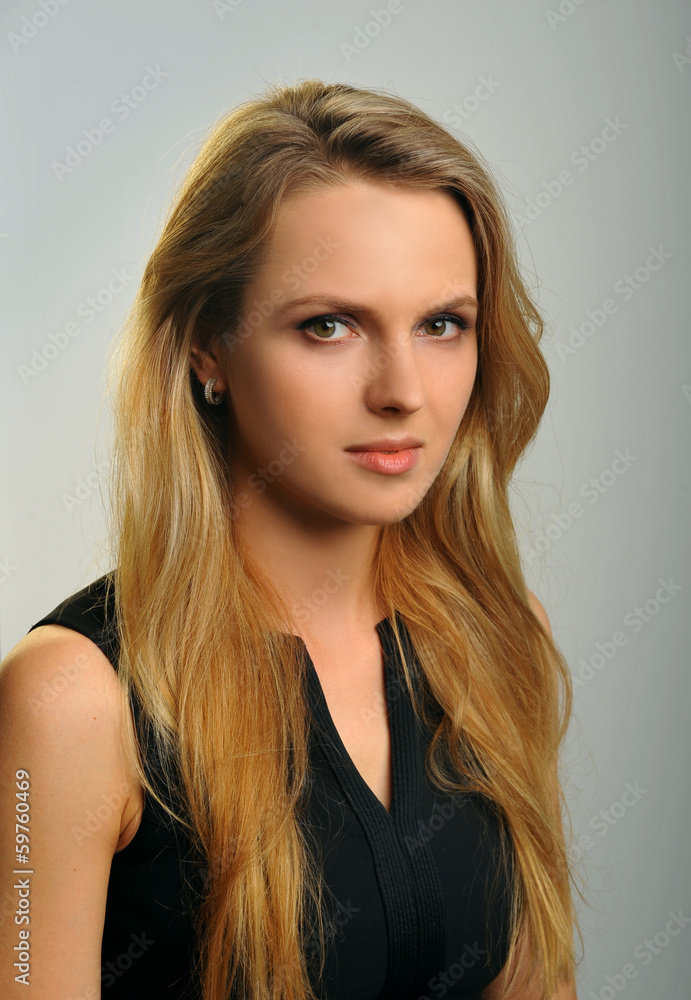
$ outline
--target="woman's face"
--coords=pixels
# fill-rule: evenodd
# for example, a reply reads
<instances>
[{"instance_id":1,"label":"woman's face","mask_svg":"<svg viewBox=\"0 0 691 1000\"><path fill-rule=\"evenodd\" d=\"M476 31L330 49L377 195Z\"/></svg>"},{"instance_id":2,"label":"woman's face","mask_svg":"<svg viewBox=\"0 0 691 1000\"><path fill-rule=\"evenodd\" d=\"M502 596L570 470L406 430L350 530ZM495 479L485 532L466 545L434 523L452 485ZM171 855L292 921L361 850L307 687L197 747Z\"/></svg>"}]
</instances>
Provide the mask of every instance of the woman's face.
<instances>
[{"instance_id":1,"label":"woman's face","mask_svg":"<svg viewBox=\"0 0 691 1000\"><path fill-rule=\"evenodd\" d=\"M225 389L233 427L233 475L238 501L243 506L259 495L310 521L332 519L361 524L384 524L399 520L416 508L444 463L469 400L477 369L477 266L470 228L458 204L447 193L360 182L295 195L283 203L261 272L246 290L242 311L246 321L223 363L215 390Z\"/></svg>"}]
</instances>

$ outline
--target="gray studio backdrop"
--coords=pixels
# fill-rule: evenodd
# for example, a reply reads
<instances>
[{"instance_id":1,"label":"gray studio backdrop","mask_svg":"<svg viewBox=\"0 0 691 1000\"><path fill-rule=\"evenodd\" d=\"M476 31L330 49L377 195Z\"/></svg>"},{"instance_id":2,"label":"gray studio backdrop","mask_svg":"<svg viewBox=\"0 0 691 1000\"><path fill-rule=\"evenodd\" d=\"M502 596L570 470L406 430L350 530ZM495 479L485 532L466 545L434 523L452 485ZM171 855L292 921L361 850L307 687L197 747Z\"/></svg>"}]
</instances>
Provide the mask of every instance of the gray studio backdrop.
<instances>
[{"instance_id":1,"label":"gray studio backdrop","mask_svg":"<svg viewBox=\"0 0 691 1000\"><path fill-rule=\"evenodd\" d=\"M537 442L518 471L513 498L528 584L542 599L575 680L575 713L565 757L565 778L578 841L573 854L589 890L588 906L579 903L587 947L578 973L581 999L682 1000L691 996L691 884L688 848L691 813L685 777L689 762L689 592L688 476L691 421L691 359L689 355L689 96L691 92L691 12L685 3L636 0L399 0L335 3L318 0L165 0L89 3L82 0L25 0L1 5L0 24L2 104L0 266L2 289L3 518L0 545L0 628L3 655L56 603L109 568L103 511L110 419L102 403L106 354L135 289L173 189L209 126L227 109L273 81L312 77L392 89L473 142L491 163L513 213L521 254L548 323L544 344L554 388Z\"/></svg>"}]
</instances>

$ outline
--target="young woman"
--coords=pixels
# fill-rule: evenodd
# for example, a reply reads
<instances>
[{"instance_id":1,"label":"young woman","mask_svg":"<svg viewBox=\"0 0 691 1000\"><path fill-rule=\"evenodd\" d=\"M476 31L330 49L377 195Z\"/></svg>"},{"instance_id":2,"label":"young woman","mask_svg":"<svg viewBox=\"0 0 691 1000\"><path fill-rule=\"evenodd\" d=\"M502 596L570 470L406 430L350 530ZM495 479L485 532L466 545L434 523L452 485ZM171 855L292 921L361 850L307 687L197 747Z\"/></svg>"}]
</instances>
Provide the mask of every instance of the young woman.
<instances>
[{"instance_id":1,"label":"young woman","mask_svg":"<svg viewBox=\"0 0 691 1000\"><path fill-rule=\"evenodd\" d=\"M542 323L519 274L505 209L481 160L417 108L390 94L312 80L276 87L233 110L214 130L191 168L147 267L118 356L113 570L42 619L8 656L0 674L2 918L0 984L3 997L80 998L419 998L569 1000L575 999L572 896L557 758L572 706L569 675L540 602L525 588L507 496L511 471L534 436L549 394L549 374L538 347Z\"/></svg>"}]
</instances>

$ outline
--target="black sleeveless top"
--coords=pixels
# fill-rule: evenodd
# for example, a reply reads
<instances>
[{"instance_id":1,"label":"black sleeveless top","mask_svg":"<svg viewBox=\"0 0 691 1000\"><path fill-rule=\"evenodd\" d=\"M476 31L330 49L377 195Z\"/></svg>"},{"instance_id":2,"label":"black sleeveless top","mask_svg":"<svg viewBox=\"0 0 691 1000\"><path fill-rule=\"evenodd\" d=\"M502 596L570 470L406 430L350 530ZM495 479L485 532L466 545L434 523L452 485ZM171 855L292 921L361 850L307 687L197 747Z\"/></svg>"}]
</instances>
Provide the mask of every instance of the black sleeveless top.
<instances>
[{"instance_id":1,"label":"black sleeveless top","mask_svg":"<svg viewBox=\"0 0 691 1000\"><path fill-rule=\"evenodd\" d=\"M498 975L506 961L509 929L508 892L511 869L498 871L500 818L487 800L476 794L450 796L431 783L425 772L424 755L432 735L417 717L406 686L390 621L386 618L376 626L382 648L392 748L393 794L390 814L359 773L342 742L330 714L316 671L305 648L308 699L312 722L309 748L310 770L307 811L311 839L317 837L326 888L326 959L322 978L314 982L316 993L325 1000L480 1000L482 990ZM208 873L191 852L181 829L148 794L140 825L132 841L113 857L108 887L102 949L102 995L105 1000L187 1000L199 997L190 974L195 951L193 912ZM107 608L105 575L64 602L31 628L54 623L69 627L93 640L117 668L117 644L111 608ZM304 942L308 959L315 942ZM84 836L88 836L89 817L85 818ZM489 893L497 874L496 890Z\"/></svg>"}]
</instances>

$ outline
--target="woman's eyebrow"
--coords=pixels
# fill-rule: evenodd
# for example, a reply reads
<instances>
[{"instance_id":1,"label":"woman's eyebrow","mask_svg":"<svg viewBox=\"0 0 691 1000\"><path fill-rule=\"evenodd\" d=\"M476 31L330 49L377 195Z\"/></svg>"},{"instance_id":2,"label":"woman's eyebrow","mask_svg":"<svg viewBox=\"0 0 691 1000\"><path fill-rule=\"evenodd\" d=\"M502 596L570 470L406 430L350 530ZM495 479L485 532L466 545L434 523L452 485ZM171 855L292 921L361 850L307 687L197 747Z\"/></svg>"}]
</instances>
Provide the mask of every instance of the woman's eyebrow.
<instances>
[{"instance_id":1,"label":"woman's eyebrow","mask_svg":"<svg viewBox=\"0 0 691 1000\"><path fill-rule=\"evenodd\" d=\"M328 304L328 308L371 316L376 315L378 311L367 306L326 293L320 293L306 296L286 302L274 315L278 320L289 310L305 305ZM467 306L478 308L480 303L473 295L462 295L446 302L435 304L432 308L436 311L440 311Z\"/></svg>"}]
</instances>

